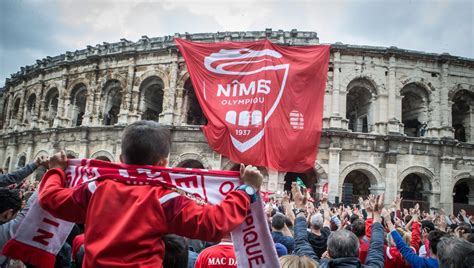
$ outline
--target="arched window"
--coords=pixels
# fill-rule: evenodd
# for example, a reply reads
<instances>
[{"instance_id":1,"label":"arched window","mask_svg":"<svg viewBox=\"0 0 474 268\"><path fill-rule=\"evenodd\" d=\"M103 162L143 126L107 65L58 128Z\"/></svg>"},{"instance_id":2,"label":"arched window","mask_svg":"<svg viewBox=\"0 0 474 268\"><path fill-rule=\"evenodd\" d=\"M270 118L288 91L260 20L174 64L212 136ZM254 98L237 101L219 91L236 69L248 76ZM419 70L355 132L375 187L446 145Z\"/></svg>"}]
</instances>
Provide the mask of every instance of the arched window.
<instances>
[{"instance_id":1,"label":"arched window","mask_svg":"<svg viewBox=\"0 0 474 268\"><path fill-rule=\"evenodd\" d=\"M429 124L429 117L428 113L429 107L429 96L427 91L422 87L414 83L411 83L402 88L401 92L402 98L402 122L404 125L404 133L408 136L416 137L425 136L427 128Z\"/></svg>"},{"instance_id":2,"label":"arched window","mask_svg":"<svg viewBox=\"0 0 474 268\"><path fill-rule=\"evenodd\" d=\"M13 120L14 120L18 119L19 111L20 102L20 98L17 98L14 103L13 110L11 112L11 117L9 117Z\"/></svg>"},{"instance_id":3,"label":"arched window","mask_svg":"<svg viewBox=\"0 0 474 268\"><path fill-rule=\"evenodd\" d=\"M164 84L162 79L156 76L151 76L146 79L141 83L140 88L140 109L142 112L142 120L148 120L159 121L159 116L162 112L163 108L163 102L164 90L163 92Z\"/></svg>"},{"instance_id":4,"label":"arched window","mask_svg":"<svg viewBox=\"0 0 474 268\"><path fill-rule=\"evenodd\" d=\"M203 164L200 161L192 159L188 159L190 160L185 160L181 162L177 165L177 167L190 168L204 169L205 168Z\"/></svg>"},{"instance_id":5,"label":"arched window","mask_svg":"<svg viewBox=\"0 0 474 268\"><path fill-rule=\"evenodd\" d=\"M349 121L349 129L354 132L360 132L367 133L372 131L373 121L373 92L375 92L375 88L371 82L366 79L362 78L358 78L350 82L347 88L346 107L346 117Z\"/></svg>"},{"instance_id":6,"label":"arched window","mask_svg":"<svg viewBox=\"0 0 474 268\"><path fill-rule=\"evenodd\" d=\"M471 104L474 98L472 93L465 90L460 90L453 96L452 101L452 126L454 129L454 135L457 140L464 142L470 141L471 131Z\"/></svg>"},{"instance_id":7,"label":"arched window","mask_svg":"<svg viewBox=\"0 0 474 268\"><path fill-rule=\"evenodd\" d=\"M358 197L366 198L370 194L370 190L371 184L369 177L363 172L359 170L353 170L345 177L343 185L342 198L342 202L346 204L349 203L358 204Z\"/></svg>"},{"instance_id":8,"label":"arched window","mask_svg":"<svg viewBox=\"0 0 474 268\"><path fill-rule=\"evenodd\" d=\"M108 162L112 162L108 157L104 156L99 156L95 158L95 159Z\"/></svg>"},{"instance_id":9,"label":"arched window","mask_svg":"<svg viewBox=\"0 0 474 268\"><path fill-rule=\"evenodd\" d=\"M427 178L422 175L411 173L404 178L401 184L401 197L403 198L402 205L404 207L413 207L416 203L420 204L420 208L424 209L425 211L429 211L429 202L427 194L431 189L431 185L428 178Z\"/></svg>"},{"instance_id":10,"label":"arched window","mask_svg":"<svg viewBox=\"0 0 474 268\"><path fill-rule=\"evenodd\" d=\"M191 125L203 125L207 123L207 119L204 115L197 98L193 87L190 79L188 79L184 86L184 95L183 108L182 110L185 114L185 120L186 124Z\"/></svg>"},{"instance_id":11,"label":"arched window","mask_svg":"<svg viewBox=\"0 0 474 268\"><path fill-rule=\"evenodd\" d=\"M31 117L34 115L36 106L36 94L32 93L28 98L27 102L27 106L25 118L25 123L27 123L31 122Z\"/></svg>"},{"instance_id":12,"label":"arched window","mask_svg":"<svg viewBox=\"0 0 474 268\"><path fill-rule=\"evenodd\" d=\"M57 88L51 88L46 95L45 100L45 106L44 108L45 112L42 119L48 121L49 125L49 127L53 127L54 120L57 114L58 105L59 97L59 92Z\"/></svg>"},{"instance_id":13,"label":"arched window","mask_svg":"<svg viewBox=\"0 0 474 268\"><path fill-rule=\"evenodd\" d=\"M18 165L17 163L18 168L21 168L25 166L26 162L26 157L27 156L24 155L20 156L20 157L18 161Z\"/></svg>"},{"instance_id":14,"label":"arched window","mask_svg":"<svg viewBox=\"0 0 474 268\"><path fill-rule=\"evenodd\" d=\"M73 126L78 126L82 125L82 122L85 111L87 98L87 89L85 85L81 83L75 86L74 87L71 93L70 100L70 101L72 108L72 114Z\"/></svg>"},{"instance_id":15,"label":"arched window","mask_svg":"<svg viewBox=\"0 0 474 268\"><path fill-rule=\"evenodd\" d=\"M118 117L120 110L122 99L122 89L118 80L112 80L107 82L104 88L105 98L104 117L103 121L104 125L115 125L118 121Z\"/></svg>"}]
</instances>

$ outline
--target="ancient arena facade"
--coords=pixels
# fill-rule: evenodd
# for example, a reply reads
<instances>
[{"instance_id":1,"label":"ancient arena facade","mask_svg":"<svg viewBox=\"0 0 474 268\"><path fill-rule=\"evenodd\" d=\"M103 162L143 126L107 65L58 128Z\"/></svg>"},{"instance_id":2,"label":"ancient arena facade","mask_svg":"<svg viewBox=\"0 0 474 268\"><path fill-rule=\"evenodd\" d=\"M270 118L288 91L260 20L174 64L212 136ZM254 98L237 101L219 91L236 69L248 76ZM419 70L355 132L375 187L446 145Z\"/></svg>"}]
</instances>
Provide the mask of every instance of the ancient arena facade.
<instances>
[{"instance_id":1,"label":"ancient arena facade","mask_svg":"<svg viewBox=\"0 0 474 268\"><path fill-rule=\"evenodd\" d=\"M318 157L313 169L303 174L286 173L261 168L265 176L264 189L271 192L283 191L298 175L318 194L327 182L331 200L353 201L360 195L385 192L388 203L399 193L405 198L405 204L420 202L424 208L441 207L448 211L462 207L474 208L474 60L443 54L424 53L396 48L358 46L337 43L332 45L324 108L324 127ZM0 166L11 171L40 155L47 155L64 148L70 156L119 161L121 133L125 125L140 119L156 120L170 128L173 134L173 144L170 162L172 166L195 167L210 169L233 169L236 165L209 148L199 126L206 122L193 91L184 61L173 42L174 36L196 41L247 41L268 38L277 43L288 45L310 45L320 43L316 32L287 31L267 31L184 34L154 38L143 37L135 43L124 39L116 43L106 43L40 60L10 76L0 94Z\"/></svg>"}]
</instances>

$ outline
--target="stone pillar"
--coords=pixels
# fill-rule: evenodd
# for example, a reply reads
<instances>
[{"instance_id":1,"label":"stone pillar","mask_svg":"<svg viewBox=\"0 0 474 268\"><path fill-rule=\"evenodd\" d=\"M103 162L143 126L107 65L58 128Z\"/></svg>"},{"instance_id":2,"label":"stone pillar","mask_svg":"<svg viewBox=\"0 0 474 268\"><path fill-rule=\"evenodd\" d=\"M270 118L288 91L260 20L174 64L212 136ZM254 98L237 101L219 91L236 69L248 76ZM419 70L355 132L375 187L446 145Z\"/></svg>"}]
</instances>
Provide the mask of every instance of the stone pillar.
<instances>
[{"instance_id":1,"label":"stone pillar","mask_svg":"<svg viewBox=\"0 0 474 268\"><path fill-rule=\"evenodd\" d=\"M64 116L64 110L66 99L65 97L61 95L61 90L60 93L58 97L58 104L57 108L56 115L53 122L53 127L63 126L62 123ZM52 109L52 107L48 108L51 109Z\"/></svg>"},{"instance_id":2,"label":"stone pillar","mask_svg":"<svg viewBox=\"0 0 474 268\"><path fill-rule=\"evenodd\" d=\"M440 164L440 178L439 176L440 182L440 198L439 202L440 208L444 208L447 213L452 213L453 207L453 180L452 182L453 174L453 169L454 157L442 156ZM431 204L432 206L437 204Z\"/></svg>"},{"instance_id":3,"label":"stone pillar","mask_svg":"<svg viewBox=\"0 0 474 268\"><path fill-rule=\"evenodd\" d=\"M5 121L4 127L5 133L10 126L11 118L11 113L13 102L13 94L10 94L9 98L8 99L7 108L5 110L7 114L5 116Z\"/></svg>"},{"instance_id":4,"label":"stone pillar","mask_svg":"<svg viewBox=\"0 0 474 268\"><path fill-rule=\"evenodd\" d=\"M178 71L178 56L176 51L173 51L170 56L173 58L170 68L170 76L169 87L164 89L163 111L160 115L160 122L167 124L173 124L174 113L175 109L175 101L177 89Z\"/></svg>"},{"instance_id":5,"label":"stone pillar","mask_svg":"<svg viewBox=\"0 0 474 268\"><path fill-rule=\"evenodd\" d=\"M73 120L74 109L73 104L72 104L70 99L69 96L66 96L64 102L64 113L62 122L62 126L66 127L69 126L73 126L74 118Z\"/></svg>"},{"instance_id":6,"label":"stone pillar","mask_svg":"<svg viewBox=\"0 0 474 268\"><path fill-rule=\"evenodd\" d=\"M398 173L397 156L397 152L393 151L390 151L385 154L385 204L388 205L394 200L398 193Z\"/></svg>"},{"instance_id":7,"label":"stone pillar","mask_svg":"<svg viewBox=\"0 0 474 268\"><path fill-rule=\"evenodd\" d=\"M331 110L330 125L329 123L330 128L342 128L342 121L341 123L342 118L340 112L340 74L339 70L341 67L340 60L341 62L340 56L340 52L335 52L334 55L333 66L334 64L333 71L333 83L331 101Z\"/></svg>"},{"instance_id":8,"label":"stone pillar","mask_svg":"<svg viewBox=\"0 0 474 268\"><path fill-rule=\"evenodd\" d=\"M470 103L469 119L469 126L466 132L466 137L468 140L468 142L474 142L474 103Z\"/></svg>"},{"instance_id":9,"label":"stone pillar","mask_svg":"<svg viewBox=\"0 0 474 268\"><path fill-rule=\"evenodd\" d=\"M449 90L448 85L448 81L449 63L443 63L441 67L441 87L439 91L440 93L440 105L441 115L441 130L440 137L454 138L454 129L451 122L452 110L452 103L448 99L448 94Z\"/></svg>"},{"instance_id":10,"label":"stone pillar","mask_svg":"<svg viewBox=\"0 0 474 268\"><path fill-rule=\"evenodd\" d=\"M276 170L271 169L267 169L268 173L268 184L267 191L271 192L275 192L283 189L278 189L278 171Z\"/></svg>"},{"instance_id":11,"label":"stone pillar","mask_svg":"<svg viewBox=\"0 0 474 268\"><path fill-rule=\"evenodd\" d=\"M130 123L131 123L140 119L139 112L139 93L140 95L139 87L137 86L133 86L131 94L131 112L129 116Z\"/></svg>"},{"instance_id":12,"label":"stone pillar","mask_svg":"<svg viewBox=\"0 0 474 268\"><path fill-rule=\"evenodd\" d=\"M126 87L124 90L124 93L122 98L122 102L120 108L119 116L118 121L119 124L125 124L127 123L130 110L130 102L132 97L131 97L134 81L136 68L135 67L135 57L129 58L128 74L126 82L127 82Z\"/></svg>"},{"instance_id":13,"label":"stone pillar","mask_svg":"<svg viewBox=\"0 0 474 268\"><path fill-rule=\"evenodd\" d=\"M177 125L182 125L183 123L183 117L184 119L183 113L185 113L183 110L183 104L185 96L184 92L184 88L180 85L176 88L176 105L175 107L176 115L174 119L174 124Z\"/></svg>"},{"instance_id":14,"label":"stone pillar","mask_svg":"<svg viewBox=\"0 0 474 268\"><path fill-rule=\"evenodd\" d=\"M396 86L396 60L394 56L391 56L389 60L388 79L388 93L387 116L388 122L387 129L387 133L400 134L400 127L401 115L397 113L396 105L401 105L401 98L399 103L397 102L396 97L399 93L399 89Z\"/></svg>"},{"instance_id":15,"label":"stone pillar","mask_svg":"<svg viewBox=\"0 0 474 268\"><path fill-rule=\"evenodd\" d=\"M18 157L17 153L18 149L18 140L17 142L18 137L13 137L14 141L12 145L11 143L12 151L11 149L10 161L8 169L9 172L13 172L13 171L17 170Z\"/></svg>"},{"instance_id":16,"label":"stone pillar","mask_svg":"<svg viewBox=\"0 0 474 268\"><path fill-rule=\"evenodd\" d=\"M331 202L335 202L335 197L338 196L340 201L342 197L340 194L341 192L339 188L340 164L340 153L342 150L342 148L329 147L329 164L328 181L329 185L328 189L329 199Z\"/></svg>"},{"instance_id":17,"label":"stone pillar","mask_svg":"<svg viewBox=\"0 0 474 268\"><path fill-rule=\"evenodd\" d=\"M103 125L103 106L107 104L103 103L102 104L101 91L100 84L99 82L93 93L94 95L93 108L92 121L92 125L97 126Z\"/></svg>"}]
</instances>

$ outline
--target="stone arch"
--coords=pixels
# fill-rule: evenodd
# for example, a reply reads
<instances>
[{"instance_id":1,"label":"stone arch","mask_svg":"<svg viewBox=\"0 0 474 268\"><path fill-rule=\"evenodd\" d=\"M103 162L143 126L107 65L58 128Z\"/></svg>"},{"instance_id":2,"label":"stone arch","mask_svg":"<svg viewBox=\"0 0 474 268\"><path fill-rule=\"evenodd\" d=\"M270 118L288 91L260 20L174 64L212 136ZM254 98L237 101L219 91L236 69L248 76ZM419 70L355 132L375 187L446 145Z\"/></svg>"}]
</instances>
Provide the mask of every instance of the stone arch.
<instances>
[{"instance_id":1,"label":"stone arch","mask_svg":"<svg viewBox=\"0 0 474 268\"><path fill-rule=\"evenodd\" d=\"M29 94L26 100L26 112L25 117L24 119L25 123L31 123L32 117L36 117L37 115L35 114L37 102L37 97L35 92L33 92Z\"/></svg>"},{"instance_id":2,"label":"stone arch","mask_svg":"<svg viewBox=\"0 0 474 268\"><path fill-rule=\"evenodd\" d=\"M474 90L470 87L466 85L458 85L448 93L449 100L451 104L451 125L454 129L454 138L462 142L472 142L474 138L474 127L471 123L471 119L474 115L473 109L474 101Z\"/></svg>"},{"instance_id":3,"label":"stone arch","mask_svg":"<svg viewBox=\"0 0 474 268\"><path fill-rule=\"evenodd\" d=\"M400 95L402 96L401 111L402 122L404 125L404 134L411 136L424 136L427 128L431 120L430 110L432 95L431 89L424 83L415 81L415 82L406 83L400 90Z\"/></svg>"},{"instance_id":4,"label":"stone arch","mask_svg":"<svg viewBox=\"0 0 474 268\"><path fill-rule=\"evenodd\" d=\"M90 88L90 82L88 79L84 78L77 78L70 81L69 82L69 86L66 91L66 95L69 96L71 96L73 92L72 92L78 85L83 84L86 88Z\"/></svg>"},{"instance_id":5,"label":"stone arch","mask_svg":"<svg viewBox=\"0 0 474 268\"><path fill-rule=\"evenodd\" d=\"M184 88L184 86L187 80L191 78L190 77L189 72L186 71L182 73L179 77L177 82L177 86L178 90L180 88Z\"/></svg>"},{"instance_id":6,"label":"stone arch","mask_svg":"<svg viewBox=\"0 0 474 268\"><path fill-rule=\"evenodd\" d=\"M184 118L183 122L189 125L202 125L206 124L207 120L205 116L199 103L192 84L191 79L187 79L184 85L183 90L183 100L181 110Z\"/></svg>"},{"instance_id":7,"label":"stone arch","mask_svg":"<svg viewBox=\"0 0 474 268\"><path fill-rule=\"evenodd\" d=\"M112 72L114 73L109 74L104 77L101 78L99 84L99 88L103 91L108 83L111 81L117 81L123 90L127 88L126 78L116 72Z\"/></svg>"},{"instance_id":8,"label":"stone arch","mask_svg":"<svg viewBox=\"0 0 474 268\"><path fill-rule=\"evenodd\" d=\"M201 163L205 170L206 169L210 169L212 168L209 162L206 157L203 156L196 153L186 153L182 154L177 157L172 161L171 166L175 167L182 163L186 161L193 160Z\"/></svg>"},{"instance_id":9,"label":"stone arch","mask_svg":"<svg viewBox=\"0 0 474 268\"><path fill-rule=\"evenodd\" d=\"M19 119L20 107L21 97L18 97L14 99L13 104L12 111L11 109L10 115L10 119L13 120L17 120ZM11 122L14 123L16 122Z\"/></svg>"},{"instance_id":10,"label":"stone arch","mask_svg":"<svg viewBox=\"0 0 474 268\"><path fill-rule=\"evenodd\" d=\"M374 88L373 92L371 92L374 96L378 95L383 88L384 82L375 75L369 74L359 74L361 75L348 76L344 77L341 82L340 89L346 93L347 93L347 89L348 89L351 82L358 80L364 80L368 82Z\"/></svg>"},{"instance_id":11,"label":"stone arch","mask_svg":"<svg viewBox=\"0 0 474 268\"><path fill-rule=\"evenodd\" d=\"M142 114L142 120L150 120L159 121L159 117L163 110L164 92L164 83L161 77L157 76L149 76L141 82L139 89L139 96L138 100L139 106L139 110Z\"/></svg>"},{"instance_id":12,"label":"stone arch","mask_svg":"<svg viewBox=\"0 0 474 268\"><path fill-rule=\"evenodd\" d=\"M341 187L344 182L344 180L349 173L353 171L359 171L363 173L368 177L370 181L371 187L377 187L384 182L383 177L380 171L374 166L368 163L362 162L358 162L350 164L344 168L340 174L339 181L339 187Z\"/></svg>"},{"instance_id":13,"label":"stone arch","mask_svg":"<svg viewBox=\"0 0 474 268\"><path fill-rule=\"evenodd\" d=\"M232 170L232 167L233 169L235 165L239 165L239 164L234 162L229 159L221 166L222 171L223 170Z\"/></svg>"},{"instance_id":14,"label":"stone arch","mask_svg":"<svg viewBox=\"0 0 474 268\"><path fill-rule=\"evenodd\" d=\"M374 80L366 76L360 76L351 80L346 87L346 102L345 115L349 122L348 128L354 132L362 132L366 133L372 131L372 127L375 123L375 101L378 94L378 90L377 85Z\"/></svg>"},{"instance_id":15,"label":"stone arch","mask_svg":"<svg viewBox=\"0 0 474 268\"><path fill-rule=\"evenodd\" d=\"M413 207L415 203L419 203L422 209L429 212L430 204L435 204L434 194L440 194L440 184L435 180L435 176L433 172L426 168L421 166L413 166L406 169L399 174L397 184L397 189L403 198L402 205L404 207Z\"/></svg>"},{"instance_id":16,"label":"stone arch","mask_svg":"<svg viewBox=\"0 0 474 268\"><path fill-rule=\"evenodd\" d=\"M79 153L77 153L71 150L66 150L65 152L67 157L70 158L79 158Z\"/></svg>"},{"instance_id":17,"label":"stone arch","mask_svg":"<svg viewBox=\"0 0 474 268\"><path fill-rule=\"evenodd\" d=\"M102 89L103 102L102 104L104 105L102 113L103 115L103 121L104 125L115 125L118 121L118 115L120 111L122 104L122 100L124 89L121 82L115 79L112 79L107 81L104 85Z\"/></svg>"},{"instance_id":18,"label":"stone arch","mask_svg":"<svg viewBox=\"0 0 474 268\"><path fill-rule=\"evenodd\" d=\"M163 88L166 88L166 85L169 85L169 76L166 72L159 68L153 68L155 69L148 70L146 71L137 78L135 79L134 84L135 86L139 86L147 79L151 77L159 77L163 82Z\"/></svg>"},{"instance_id":19,"label":"stone arch","mask_svg":"<svg viewBox=\"0 0 474 268\"><path fill-rule=\"evenodd\" d=\"M105 150L100 150L95 152L89 157L92 159L96 159L102 157L106 158L110 160L110 162L115 162L115 160L113 154ZM100 160L102 160L101 158Z\"/></svg>"},{"instance_id":20,"label":"stone arch","mask_svg":"<svg viewBox=\"0 0 474 268\"><path fill-rule=\"evenodd\" d=\"M19 154L18 154L16 167L18 168L22 168L23 167L27 164L26 153L27 152L23 152Z\"/></svg>"},{"instance_id":21,"label":"stone arch","mask_svg":"<svg viewBox=\"0 0 474 268\"><path fill-rule=\"evenodd\" d=\"M400 190L403 179L407 177L410 174L416 174L422 176L423 179L428 180L425 182L429 182L432 191L434 192L438 192L440 191L440 187L439 182L435 179L436 177L434 173L432 171L425 167L419 166L413 166L407 168L398 175L397 184L397 189Z\"/></svg>"},{"instance_id":22,"label":"stone arch","mask_svg":"<svg viewBox=\"0 0 474 268\"><path fill-rule=\"evenodd\" d=\"M52 87L47 90L45 95L44 98L44 107L42 107L43 111L43 117L42 119L48 122L50 128L51 127L53 126L53 123L58 111L59 99L60 93L57 87Z\"/></svg>"},{"instance_id":23,"label":"stone arch","mask_svg":"<svg viewBox=\"0 0 474 268\"><path fill-rule=\"evenodd\" d=\"M44 150L39 150L41 151L38 151L35 155L33 159L35 159L40 156L49 156L49 153L48 152Z\"/></svg>"},{"instance_id":24,"label":"stone arch","mask_svg":"<svg viewBox=\"0 0 474 268\"><path fill-rule=\"evenodd\" d=\"M466 210L470 210L474 208L474 174L468 171L460 171L454 178L452 187L453 195L453 203L457 212L461 208Z\"/></svg>"},{"instance_id":25,"label":"stone arch","mask_svg":"<svg viewBox=\"0 0 474 268\"><path fill-rule=\"evenodd\" d=\"M88 89L85 83L76 83L72 88L69 95L71 111L69 111L72 119L72 125L74 126L78 126L82 125L83 116L84 116L87 103L87 99Z\"/></svg>"},{"instance_id":26,"label":"stone arch","mask_svg":"<svg viewBox=\"0 0 474 268\"><path fill-rule=\"evenodd\" d=\"M412 76L408 77L404 77L404 78L399 80L399 85L401 85L400 92L402 88L410 84L415 84L423 88L428 92L430 93L430 95L435 91L435 87L429 82L426 81L425 78L417 76Z\"/></svg>"}]
</instances>

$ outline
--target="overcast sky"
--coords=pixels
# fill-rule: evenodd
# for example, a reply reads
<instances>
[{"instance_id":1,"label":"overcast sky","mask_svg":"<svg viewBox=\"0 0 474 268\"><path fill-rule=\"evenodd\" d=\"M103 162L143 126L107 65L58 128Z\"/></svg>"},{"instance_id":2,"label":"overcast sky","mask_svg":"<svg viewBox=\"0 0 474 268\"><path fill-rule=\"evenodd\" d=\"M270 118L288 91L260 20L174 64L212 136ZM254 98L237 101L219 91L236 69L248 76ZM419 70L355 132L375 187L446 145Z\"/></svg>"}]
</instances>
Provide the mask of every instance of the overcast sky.
<instances>
[{"instance_id":1,"label":"overcast sky","mask_svg":"<svg viewBox=\"0 0 474 268\"><path fill-rule=\"evenodd\" d=\"M337 0L281 1L241 0L228 1L222 0L209 2L203 1L191 1L97 0L93 1L73 0L0 0L0 87L4 85L5 79L21 67L35 63L36 59L40 59L104 42L116 42L122 37L136 42L143 34L152 37L188 32L193 33L227 31L263 30L267 28L289 30L294 29L317 32L321 43L330 43L339 42L361 45L389 46L438 53L448 52L453 55L474 58L474 0L429 1L407 0L365 0L341 1Z\"/></svg>"}]
</instances>

